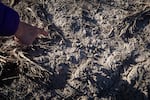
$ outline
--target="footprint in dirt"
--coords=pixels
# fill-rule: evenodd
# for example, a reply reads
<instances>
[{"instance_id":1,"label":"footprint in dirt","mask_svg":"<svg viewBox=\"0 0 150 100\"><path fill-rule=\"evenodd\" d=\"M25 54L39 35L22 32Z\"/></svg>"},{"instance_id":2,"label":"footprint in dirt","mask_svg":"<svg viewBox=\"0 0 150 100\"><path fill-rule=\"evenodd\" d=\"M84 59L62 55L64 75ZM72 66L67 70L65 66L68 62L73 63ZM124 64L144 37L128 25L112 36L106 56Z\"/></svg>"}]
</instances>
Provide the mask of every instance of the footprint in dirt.
<instances>
[{"instance_id":1,"label":"footprint in dirt","mask_svg":"<svg viewBox=\"0 0 150 100\"><path fill-rule=\"evenodd\" d=\"M17 64L16 63L8 62L4 64L4 65L0 63L0 87L2 87L6 85L6 86L10 86L14 79L17 79L19 75L19 68Z\"/></svg>"},{"instance_id":2,"label":"footprint in dirt","mask_svg":"<svg viewBox=\"0 0 150 100\"><path fill-rule=\"evenodd\" d=\"M150 23L150 10L146 10L135 14L131 16L129 16L126 18L125 18L123 22L126 23L126 21L129 25L126 30L126 32L121 35L123 36L121 36L124 41L127 42L128 40L128 39L132 38L138 34L140 35L145 27Z\"/></svg>"},{"instance_id":3,"label":"footprint in dirt","mask_svg":"<svg viewBox=\"0 0 150 100\"><path fill-rule=\"evenodd\" d=\"M52 87L50 88L55 89L60 89L64 88L67 82L69 69L69 65L65 63L60 63L58 66L57 71L54 75L52 79Z\"/></svg>"},{"instance_id":4,"label":"footprint in dirt","mask_svg":"<svg viewBox=\"0 0 150 100\"><path fill-rule=\"evenodd\" d=\"M137 88L135 88L135 85L138 81L138 79L135 79L130 82L132 83L128 83L128 81L123 79L122 78L122 73L133 66L130 65L136 65L135 59L137 58L138 54L134 54L134 50L132 53L132 54L122 61L122 63L115 68L117 69L111 70L110 70L103 68L100 70L107 76L104 76L98 73L97 75L96 73L96 75L98 82L96 83L98 88L99 93L98 97L100 98L104 97L108 97L110 96L116 100L150 100L149 97L150 99L150 86L146 87L148 88L148 96L143 93L142 91Z\"/></svg>"}]
</instances>

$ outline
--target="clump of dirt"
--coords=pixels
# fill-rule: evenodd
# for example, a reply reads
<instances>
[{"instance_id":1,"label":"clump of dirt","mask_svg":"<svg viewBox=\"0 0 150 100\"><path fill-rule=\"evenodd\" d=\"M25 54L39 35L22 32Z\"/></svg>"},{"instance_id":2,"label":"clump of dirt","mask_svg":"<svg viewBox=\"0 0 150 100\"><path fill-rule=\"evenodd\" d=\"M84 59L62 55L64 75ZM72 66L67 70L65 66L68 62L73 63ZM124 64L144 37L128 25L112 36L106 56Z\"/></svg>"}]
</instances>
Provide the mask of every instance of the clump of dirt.
<instances>
[{"instance_id":1,"label":"clump of dirt","mask_svg":"<svg viewBox=\"0 0 150 100\"><path fill-rule=\"evenodd\" d=\"M5 77L17 75L17 79L12 79L8 86L3 84L0 88L0 97L7 99L23 99L28 100L33 99L62 100L60 99L77 100L86 100L90 99L99 100L148 100L150 97L150 34L150 2L147 0L123 0L125 1L119 0L8 0L10 1L2 0L2 2L16 10L19 14L22 21L42 28L48 31L49 35L46 37L40 36L35 40L33 44L27 47L21 47L20 45L13 41L13 37L0 37L0 60L8 75L1 75L0 83ZM16 70L16 66L18 71L15 71L11 74L9 74L10 70ZM9 84L6 81L5 84Z\"/></svg>"}]
</instances>

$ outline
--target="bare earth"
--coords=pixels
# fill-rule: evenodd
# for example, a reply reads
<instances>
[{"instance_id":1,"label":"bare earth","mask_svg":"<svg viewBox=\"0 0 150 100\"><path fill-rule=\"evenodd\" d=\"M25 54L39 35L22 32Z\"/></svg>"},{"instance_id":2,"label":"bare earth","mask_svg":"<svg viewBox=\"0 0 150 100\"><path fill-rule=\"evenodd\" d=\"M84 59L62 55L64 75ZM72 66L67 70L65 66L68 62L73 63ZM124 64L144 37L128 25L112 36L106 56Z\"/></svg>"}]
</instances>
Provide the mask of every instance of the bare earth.
<instances>
[{"instance_id":1,"label":"bare earth","mask_svg":"<svg viewBox=\"0 0 150 100\"><path fill-rule=\"evenodd\" d=\"M19 14L22 21L43 28L49 32L48 37L39 36L31 46L23 47L13 41L13 37L0 37L0 100L74 100L146 100L150 99L150 0L1 0L2 2L16 10Z\"/></svg>"}]
</instances>

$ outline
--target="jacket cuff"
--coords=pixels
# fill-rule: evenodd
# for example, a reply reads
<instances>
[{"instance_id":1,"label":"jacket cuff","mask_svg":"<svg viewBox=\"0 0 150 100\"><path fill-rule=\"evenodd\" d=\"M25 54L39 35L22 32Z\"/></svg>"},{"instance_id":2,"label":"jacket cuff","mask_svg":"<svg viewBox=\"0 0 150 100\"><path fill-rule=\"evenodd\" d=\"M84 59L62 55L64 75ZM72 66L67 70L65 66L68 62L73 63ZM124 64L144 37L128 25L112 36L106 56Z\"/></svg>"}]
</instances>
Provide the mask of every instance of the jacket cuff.
<instances>
[{"instance_id":1,"label":"jacket cuff","mask_svg":"<svg viewBox=\"0 0 150 100\"><path fill-rule=\"evenodd\" d=\"M19 21L19 16L17 12L1 3L0 4L0 36L9 36L15 34L16 30L17 31L20 20Z\"/></svg>"},{"instance_id":2,"label":"jacket cuff","mask_svg":"<svg viewBox=\"0 0 150 100\"><path fill-rule=\"evenodd\" d=\"M10 8L8 8L8 10L6 12L4 23L3 28L5 37L6 36L14 35L18 28L19 22L20 22L18 13Z\"/></svg>"}]
</instances>

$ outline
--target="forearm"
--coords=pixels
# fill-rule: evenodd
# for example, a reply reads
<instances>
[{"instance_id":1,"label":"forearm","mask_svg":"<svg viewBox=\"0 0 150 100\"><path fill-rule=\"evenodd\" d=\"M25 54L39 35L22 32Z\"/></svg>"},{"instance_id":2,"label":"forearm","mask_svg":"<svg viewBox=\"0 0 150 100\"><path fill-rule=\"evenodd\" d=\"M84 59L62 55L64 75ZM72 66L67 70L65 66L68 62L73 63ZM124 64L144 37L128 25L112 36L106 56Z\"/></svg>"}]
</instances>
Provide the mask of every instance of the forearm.
<instances>
[{"instance_id":1,"label":"forearm","mask_svg":"<svg viewBox=\"0 0 150 100\"><path fill-rule=\"evenodd\" d=\"M10 8L6 6L1 3L0 4L0 35L3 36L7 36L14 35L17 30L20 20L19 22L19 16L17 12Z\"/></svg>"}]
</instances>

